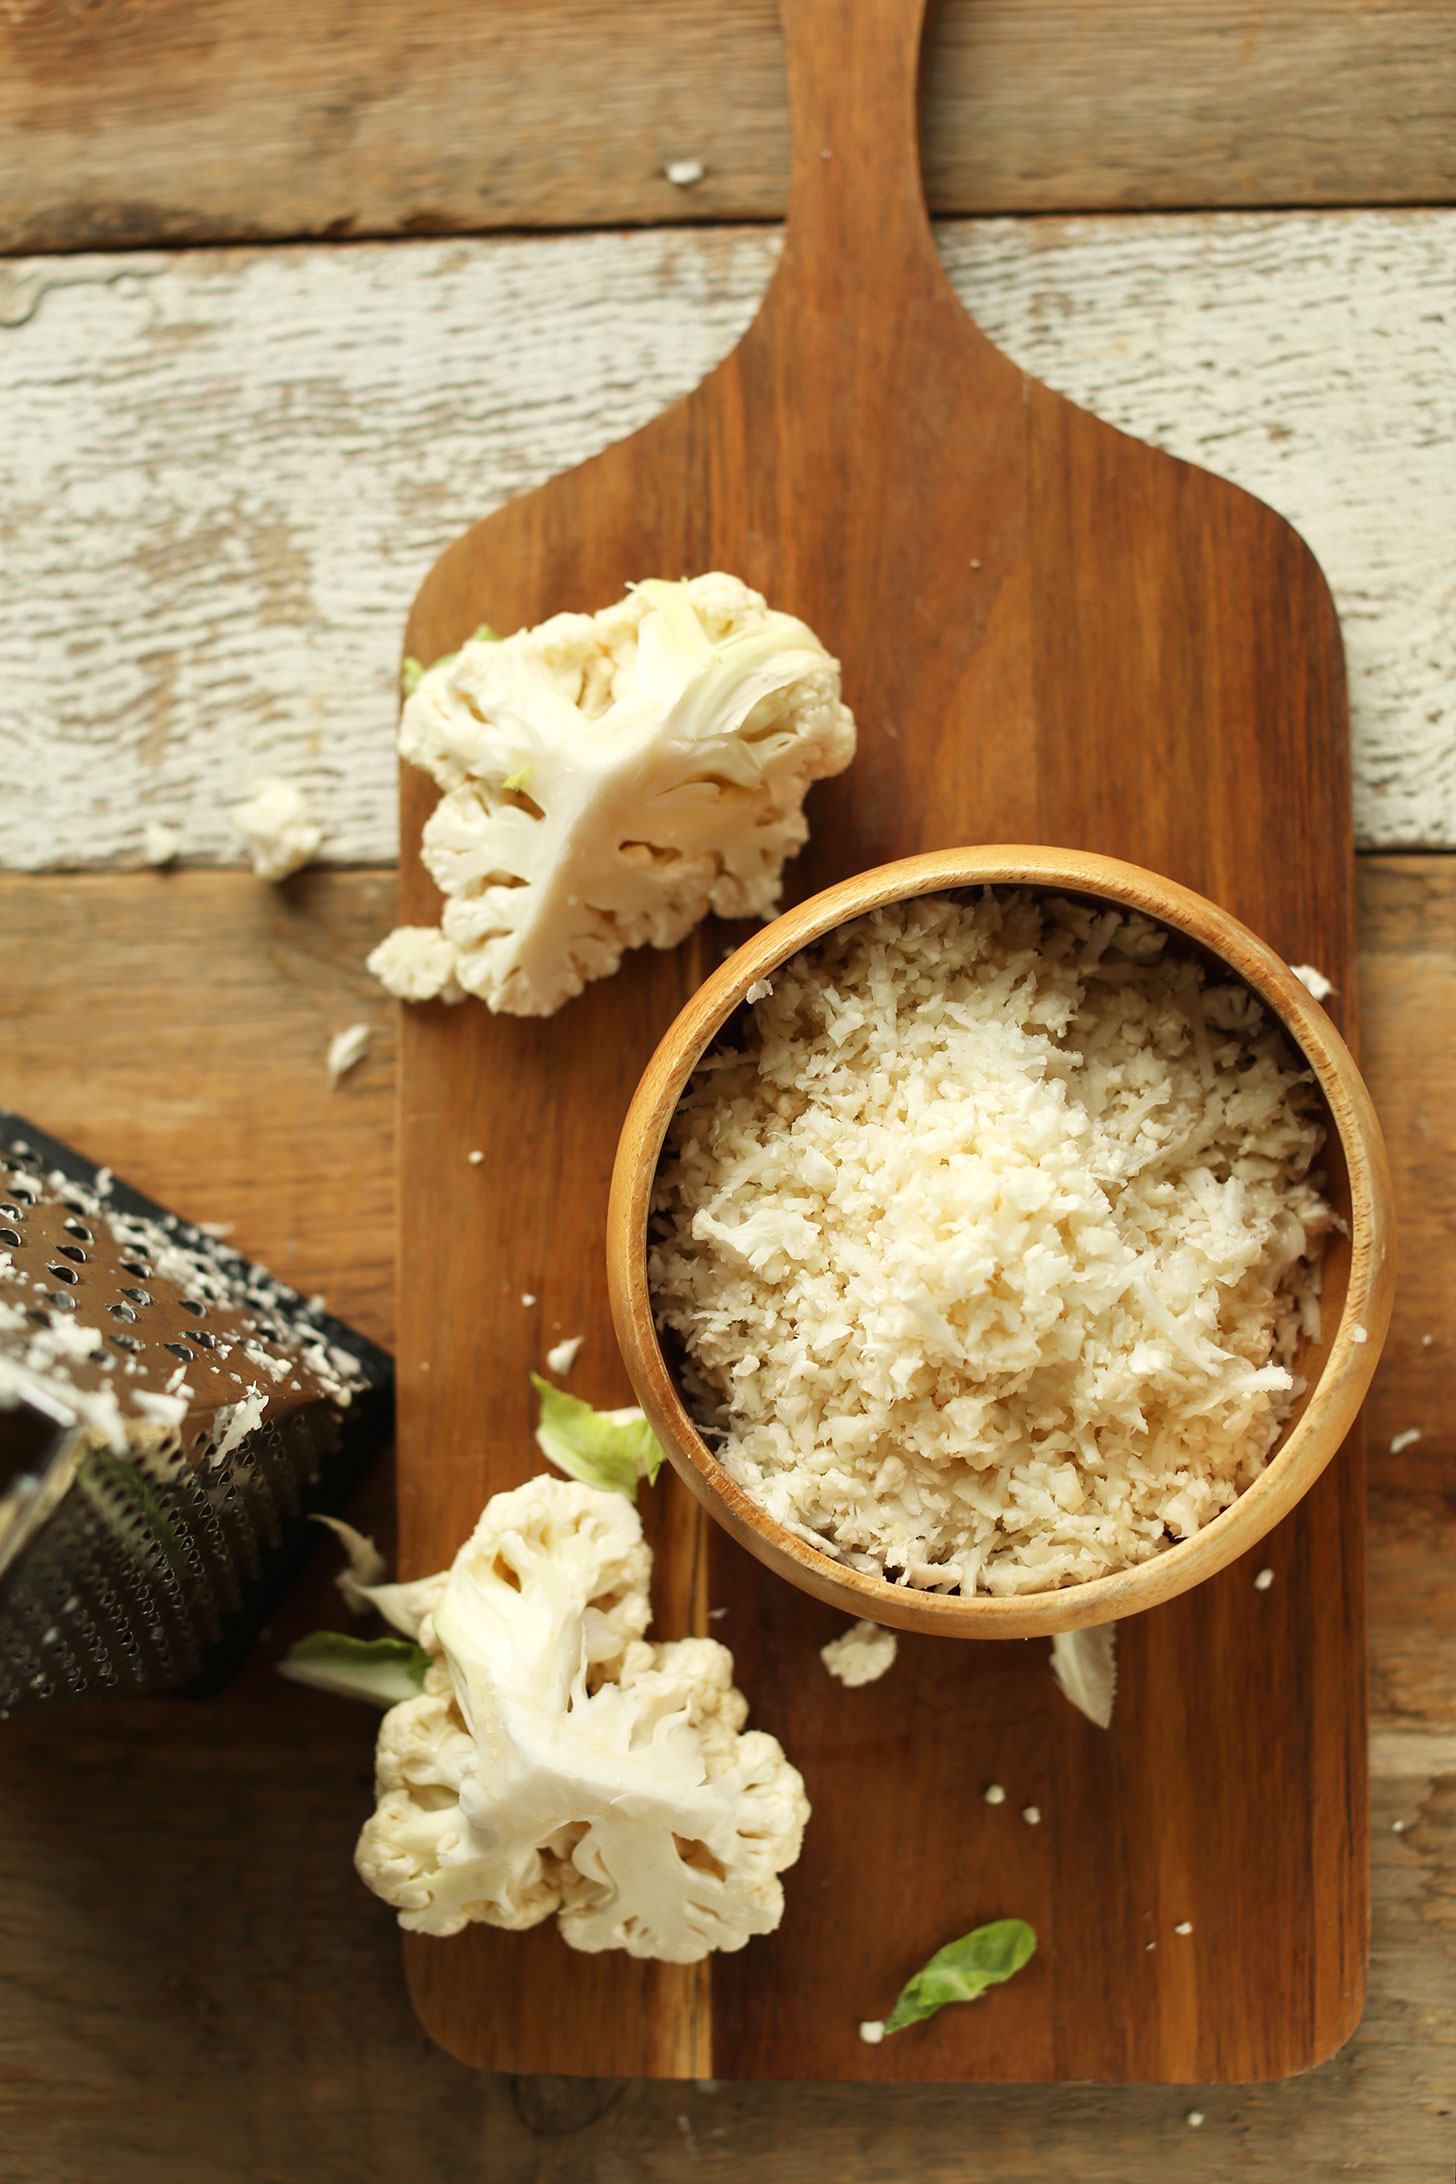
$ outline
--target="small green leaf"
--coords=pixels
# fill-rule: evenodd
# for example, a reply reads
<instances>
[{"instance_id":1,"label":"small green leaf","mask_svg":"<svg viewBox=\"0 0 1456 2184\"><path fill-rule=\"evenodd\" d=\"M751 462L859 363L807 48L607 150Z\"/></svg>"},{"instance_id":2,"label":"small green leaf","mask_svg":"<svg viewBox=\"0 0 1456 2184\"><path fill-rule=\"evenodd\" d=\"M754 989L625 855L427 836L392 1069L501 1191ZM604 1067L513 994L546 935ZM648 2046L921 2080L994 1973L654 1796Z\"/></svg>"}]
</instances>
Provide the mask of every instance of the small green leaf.
<instances>
[{"instance_id":1,"label":"small green leaf","mask_svg":"<svg viewBox=\"0 0 1456 2184\"><path fill-rule=\"evenodd\" d=\"M401 685L405 696L413 695L425 671L420 659L407 654L402 661L401 676Z\"/></svg>"},{"instance_id":2,"label":"small green leaf","mask_svg":"<svg viewBox=\"0 0 1456 2184\"><path fill-rule=\"evenodd\" d=\"M644 1476L654 1484L662 1461L662 1450L640 1410L632 1408L601 1412L534 1373L530 1377L540 1399L541 1409L535 1438L544 1455L561 1470L596 1488L620 1492L635 1501L638 1478Z\"/></svg>"},{"instance_id":3,"label":"small green leaf","mask_svg":"<svg viewBox=\"0 0 1456 2184\"><path fill-rule=\"evenodd\" d=\"M386 1707L419 1695L431 1656L422 1647L405 1638L385 1637L367 1641L344 1633L317 1631L297 1642L278 1666L279 1673L292 1680L345 1696L361 1698Z\"/></svg>"},{"instance_id":4,"label":"small green leaf","mask_svg":"<svg viewBox=\"0 0 1456 2184\"><path fill-rule=\"evenodd\" d=\"M473 633L470 642L501 642L499 635L488 622L483 622Z\"/></svg>"},{"instance_id":5,"label":"small green leaf","mask_svg":"<svg viewBox=\"0 0 1456 2184\"><path fill-rule=\"evenodd\" d=\"M504 779L502 786L509 791L516 791L524 789L529 781L533 770L532 766L528 764Z\"/></svg>"},{"instance_id":6,"label":"small green leaf","mask_svg":"<svg viewBox=\"0 0 1456 2184\"><path fill-rule=\"evenodd\" d=\"M1030 1960L1036 1949L1036 1934L1024 1920L1004 1919L980 1927L941 1948L905 1986L884 2026L886 2035L933 2016L945 2003L975 2000L991 1985L1008 1980Z\"/></svg>"}]
</instances>

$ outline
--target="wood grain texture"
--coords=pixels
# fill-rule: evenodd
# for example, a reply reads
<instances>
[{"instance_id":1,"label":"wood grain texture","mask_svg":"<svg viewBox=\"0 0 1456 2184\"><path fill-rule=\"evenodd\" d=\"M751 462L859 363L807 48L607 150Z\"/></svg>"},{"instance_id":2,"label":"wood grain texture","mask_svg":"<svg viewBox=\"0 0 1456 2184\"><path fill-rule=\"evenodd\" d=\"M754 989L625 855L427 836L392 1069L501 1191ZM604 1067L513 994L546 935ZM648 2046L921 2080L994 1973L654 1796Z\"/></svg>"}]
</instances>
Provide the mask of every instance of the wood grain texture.
<instances>
[{"instance_id":1,"label":"wood grain texture","mask_svg":"<svg viewBox=\"0 0 1456 2184\"><path fill-rule=\"evenodd\" d=\"M430 2171L470 2184L741 2184L964 2182L967 2170L1010 2184L1066 2175L1101 2184L1323 2183L1347 2172L1384 2184L1449 2184L1456 2143L1456 2011L1449 1969L1456 1936L1456 1320L1456 1226L1450 1205L1456 1138L1449 1084L1456 946L1456 860L1406 857L1362 860L1359 933L1364 1059L1394 1153L1404 1244L1396 1320L1370 1406L1374 1930L1369 2006L1353 2042L1331 2063L1289 2084L1265 2087L845 2087L515 2082L462 2069L424 2038L404 1999L393 1920L356 1883L348 1852L370 1800L370 1714L275 1681L269 1660L300 1631L341 1618L326 1550L240 1685L203 1709L130 1704L0 1727L0 2143L17 2184L385 2184ZM27 960L28 984L0 991L5 1092L102 1157L122 1158L144 1186L280 1258L290 1230L278 1207L336 1190L345 1211L309 1272L390 1341L388 1241L377 1202L348 1200L347 1179L392 1173L389 1048L383 1035L319 1124L321 1035L360 1011L356 961L391 910L382 876L338 873L311 879L300 913L276 924L273 894L241 874L0 879L0 925L10 969ZM199 1115L177 1095L198 1067L198 1011L221 1038L227 1017L276 1021L279 1035L239 1040ZM182 931L234 1007L208 1018L205 992L179 1008ZM382 1467L354 1513L388 1545L392 1480ZM267 1162L228 1155L264 1108L277 1123ZM49 995L43 1042L21 1033L35 994ZM1388 1438L1423 1423L1423 1442L1387 1464Z\"/></svg>"},{"instance_id":2,"label":"wood grain texture","mask_svg":"<svg viewBox=\"0 0 1456 2184\"><path fill-rule=\"evenodd\" d=\"M424 10L400 0L329 0L300 14L269 0L154 0L146 7L10 0L0 17L0 249L51 249L249 238L359 235L781 217L790 169L782 41L771 0L633 0L630 37L614 0L448 0ZM1435 202L1456 193L1456 39L1441 0L1272 0L1257 9L1223 0L943 0L928 53L925 155L929 198L938 211ZM707 171L690 191L667 182L665 165L692 155Z\"/></svg>"},{"instance_id":3,"label":"wood grain texture","mask_svg":"<svg viewBox=\"0 0 1456 2184\"><path fill-rule=\"evenodd\" d=\"M226 813L259 771L280 770L303 780L327 829L324 856L342 863L393 861L397 841L391 739L399 629L408 599L438 546L477 515L637 427L700 379L743 332L778 254L775 236L739 231L35 261L0 267L0 864L25 868L138 863L147 819L175 820L189 859L238 860ZM1446 353L1456 313L1456 212L960 223L938 231L953 283L994 339L1040 378L1124 429L1228 475L1296 522L1332 579L1350 656L1357 834L1370 845L1456 844L1456 599L1449 581L1450 510L1456 503L1456 382Z\"/></svg>"},{"instance_id":4,"label":"wood grain texture","mask_svg":"<svg viewBox=\"0 0 1456 2184\"><path fill-rule=\"evenodd\" d=\"M814 833L789 882L793 897L908 852L989 837L1094 849L1163 871L1230 908L1285 957L1326 967L1351 1025L1353 889L1344 680L1335 611L1310 551L1278 515L1231 485L1118 434L1029 379L975 328L943 273L920 196L913 119L919 8L898 0L792 0L787 9L795 151L785 252L764 308L711 378L633 438L480 522L442 555L415 601L405 647L436 658L487 617L500 628L608 600L641 573L729 567L823 633L864 728L854 767L814 792ZM755 1717L794 1752L817 1810L781 1930L712 1964L708 2054L718 2075L871 2079L1254 2078L1284 2075L1331 2054L1357 2022L1364 1985L1366 1901L1362 1452L1356 1435L1282 1530L1271 1613L1254 1622L1247 1562L1125 1627L1118 1726L1104 1739L1066 1709L1029 1648L982 1665L935 1639L903 1639L896 1676L840 1707L811 1667L834 1618L709 1534L709 1590L755 1694ZM598 1402L624 1397L599 1287L606 1174L630 1085L704 964L702 934L675 956L637 957L547 1023L491 1019L479 1008L414 1010L401 1030L400 1524L406 1571L438 1567L484 1499L531 1469L529 1370L541 1353L518 1292L565 1290L586 1346L572 1385ZM475 1929L445 1945L410 1936L405 1960L423 2022L454 2054L499 2068L657 2075L688 2003L674 1992L646 2016L640 1967L597 1959L553 1983L554 1936ZM1016 1907L1039 1928L1043 1950L992 2011L943 2014L913 2042L859 2043L856 2010L826 2011L850 1961L865 1992L889 1997L947 1934ZM402 783L401 916L431 922L439 902L414 853L432 785L410 770ZM661 1582L679 1598L690 1534L668 1481ZM458 1163L479 1143L513 1148L462 1205ZM1196 1717L1186 1698L1209 1659L1221 1675ZM989 1773L1012 1793L999 1813L980 1798ZM1042 1808L1037 1830L1014 1825L1021 1803ZM839 1908L833 1925L811 1914L825 1890ZM1166 1945L1188 1919L1198 1946Z\"/></svg>"},{"instance_id":5,"label":"wood grain texture","mask_svg":"<svg viewBox=\"0 0 1456 2184\"><path fill-rule=\"evenodd\" d=\"M0 915L5 965L0 1091L13 1108L192 1220L232 1220L240 1196L249 1209L233 1240L307 1296L322 1291L332 1311L387 1347L393 1346L395 1185L392 1132L397 1009L364 969L364 957L394 920L393 874L352 875L345 885L311 872L275 888L241 875L163 872L7 886ZM366 1056L334 1089L325 1066L330 1038L355 1022L372 1034Z\"/></svg>"}]
</instances>

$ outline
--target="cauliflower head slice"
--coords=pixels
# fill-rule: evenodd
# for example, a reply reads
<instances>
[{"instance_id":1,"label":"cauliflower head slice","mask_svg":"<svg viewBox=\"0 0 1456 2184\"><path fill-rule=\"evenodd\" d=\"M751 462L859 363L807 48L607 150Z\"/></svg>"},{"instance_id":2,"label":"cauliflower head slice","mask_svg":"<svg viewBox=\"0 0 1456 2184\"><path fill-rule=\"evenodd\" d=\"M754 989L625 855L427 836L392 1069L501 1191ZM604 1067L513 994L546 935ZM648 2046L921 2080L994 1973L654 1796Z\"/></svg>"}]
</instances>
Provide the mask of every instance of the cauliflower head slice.
<instances>
[{"instance_id":1,"label":"cauliflower head slice","mask_svg":"<svg viewBox=\"0 0 1456 2184\"><path fill-rule=\"evenodd\" d=\"M423 830L422 859L446 900L427 979L418 974L430 928L414 929L407 948L392 935L370 959L377 974L404 998L474 993L496 1012L549 1015L593 979L613 973L628 948L675 946L710 910L726 918L771 914L778 902L784 861L808 838L801 805L812 781L844 770L855 753L856 725L840 697L839 667L811 630L732 577L716 573L679 583L649 579L597 616L564 614L502 641L470 643L426 673L402 713L399 748L446 792Z\"/></svg>"},{"instance_id":2,"label":"cauliflower head slice","mask_svg":"<svg viewBox=\"0 0 1456 2184\"><path fill-rule=\"evenodd\" d=\"M771 1735L743 1730L747 1703L732 1684L732 1654L712 1639L647 1644L651 1558L636 1510L623 1496L547 1476L493 1499L453 1565L422 1637L438 1651L420 1696L391 1708L380 1727L376 1811L362 1832L355 1860L365 1882L398 1910L402 1927L447 1936L473 1921L520 1929L558 1913L560 1932L572 1947L689 1962L777 1927L783 1911L780 1872L797 1858L809 1810L801 1779Z\"/></svg>"}]
</instances>

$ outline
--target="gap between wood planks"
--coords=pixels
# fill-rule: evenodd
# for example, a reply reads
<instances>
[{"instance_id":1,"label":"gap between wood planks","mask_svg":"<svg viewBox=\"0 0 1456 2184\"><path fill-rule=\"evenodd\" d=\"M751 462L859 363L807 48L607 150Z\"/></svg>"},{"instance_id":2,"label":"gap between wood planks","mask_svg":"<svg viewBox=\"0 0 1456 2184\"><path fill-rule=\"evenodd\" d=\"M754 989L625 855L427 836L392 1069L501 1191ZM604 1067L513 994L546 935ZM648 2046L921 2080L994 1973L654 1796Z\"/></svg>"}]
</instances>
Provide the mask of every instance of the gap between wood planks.
<instances>
[{"instance_id":1,"label":"gap between wood planks","mask_svg":"<svg viewBox=\"0 0 1456 2184\"><path fill-rule=\"evenodd\" d=\"M47 7L11 0L0 77L0 248L24 251L263 239L465 232L781 218L790 157L782 39L775 0L633 0L631 40L623 41L619 0L535 0L535 4L332 0L286 18L249 0L156 0L148 9ZM1293 0L1181 0L943 0L925 38L923 152L929 201L938 213L1448 202L1456 191L1456 33L1441 0L1332 0L1318 8ZM687 188L671 183L666 169L686 158L704 170Z\"/></svg>"}]
</instances>

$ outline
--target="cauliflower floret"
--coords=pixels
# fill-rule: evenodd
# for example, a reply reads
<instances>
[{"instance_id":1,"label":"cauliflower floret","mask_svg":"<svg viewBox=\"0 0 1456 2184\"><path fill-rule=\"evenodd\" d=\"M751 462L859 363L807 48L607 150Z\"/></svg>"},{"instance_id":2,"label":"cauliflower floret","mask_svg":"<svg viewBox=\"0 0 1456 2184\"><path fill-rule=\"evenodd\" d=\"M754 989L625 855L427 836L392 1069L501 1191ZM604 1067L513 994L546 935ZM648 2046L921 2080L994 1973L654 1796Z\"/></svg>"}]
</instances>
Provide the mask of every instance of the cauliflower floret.
<instances>
[{"instance_id":1,"label":"cauliflower floret","mask_svg":"<svg viewBox=\"0 0 1456 2184\"><path fill-rule=\"evenodd\" d=\"M367 967L391 993L404 1000L420 1002L438 998L452 1004L464 999L464 992L454 977L454 952L450 942L438 928L409 926L396 929L369 954Z\"/></svg>"},{"instance_id":2,"label":"cauliflower floret","mask_svg":"<svg viewBox=\"0 0 1456 2184\"><path fill-rule=\"evenodd\" d=\"M732 1684L732 1654L708 1638L648 1644L650 1556L635 1508L623 1496L545 1476L493 1499L452 1567L421 1642L436 1652L420 1696L392 1707L381 1726L377 1762L378 1808L362 1832L355 1860L365 1882L398 1910L402 1927L446 1936L473 1920L518 1929L555 1913L570 1945L688 1963L778 1926L784 1902L778 1874L798 1857L808 1807L801 1779L771 1735L743 1731L747 1703Z\"/></svg>"},{"instance_id":3,"label":"cauliflower floret","mask_svg":"<svg viewBox=\"0 0 1456 2184\"><path fill-rule=\"evenodd\" d=\"M317 853L323 838L323 830L312 818L303 792L296 784L278 776L264 776L254 782L249 800L231 809L232 824L245 843L257 877L276 882L288 877L308 863Z\"/></svg>"},{"instance_id":4,"label":"cauliflower floret","mask_svg":"<svg viewBox=\"0 0 1456 2184\"><path fill-rule=\"evenodd\" d=\"M598 615L562 614L503 641L473 641L426 673L403 710L400 751L431 774L445 793L423 830L422 859L446 899L441 926L394 933L370 959L371 968L404 998L450 997L449 976L496 1012L547 1016L640 944L672 948L710 911L728 919L771 914L779 899L783 863L808 837L801 806L811 782L847 767L856 749L853 717L840 700L839 669L813 632L732 577L717 572L682 583L648 580ZM400 966L422 961L425 932L437 944L428 975L417 984Z\"/></svg>"}]
</instances>

